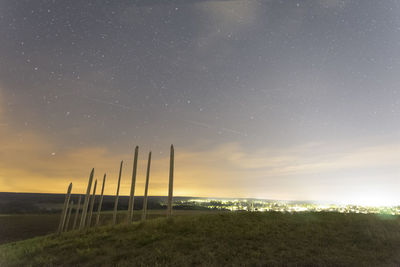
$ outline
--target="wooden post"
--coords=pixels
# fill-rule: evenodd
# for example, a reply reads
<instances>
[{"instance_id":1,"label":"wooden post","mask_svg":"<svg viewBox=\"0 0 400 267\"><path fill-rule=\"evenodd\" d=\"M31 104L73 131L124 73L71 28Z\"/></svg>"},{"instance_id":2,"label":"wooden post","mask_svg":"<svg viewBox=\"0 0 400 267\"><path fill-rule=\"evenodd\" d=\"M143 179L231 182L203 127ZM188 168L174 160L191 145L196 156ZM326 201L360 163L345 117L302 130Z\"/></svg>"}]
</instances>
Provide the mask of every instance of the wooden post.
<instances>
[{"instance_id":1,"label":"wooden post","mask_svg":"<svg viewBox=\"0 0 400 267\"><path fill-rule=\"evenodd\" d=\"M148 195L149 177L150 173L151 157L151 152L149 152L148 161L146 177L145 191L144 195L143 204L143 209L142 220L146 220L147 210L147 201Z\"/></svg>"},{"instance_id":2,"label":"wooden post","mask_svg":"<svg viewBox=\"0 0 400 267\"><path fill-rule=\"evenodd\" d=\"M133 221L133 217L134 201L135 184L136 180L137 165L138 155L138 151L139 147L137 146L136 145L134 156L133 168L131 185L130 198L129 197L128 211L127 222L130 223Z\"/></svg>"},{"instance_id":3,"label":"wooden post","mask_svg":"<svg viewBox=\"0 0 400 267\"><path fill-rule=\"evenodd\" d=\"M104 188L105 186L106 174L104 174L103 180L101 193L100 200L97 212L96 221L96 225L95 223L96 227L99 223L100 215L102 206L103 198Z\"/></svg>"},{"instance_id":4,"label":"wooden post","mask_svg":"<svg viewBox=\"0 0 400 267\"><path fill-rule=\"evenodd\" d=\"M173 183L174 165L174 149L173 145L171 145L170 154L170 163L169 182L169 187L168 202L168 206L167 215L168 217L172 215L172 211L173 193Z\"/></svg>"},{"instance_id":5,"label":"wooden post","mask_svg":"<svg viewBox=\"0 0 400 267\"><path fill-rule=\"evenodd\" d=\"M72 230L75 230L77 222L79 215L81 200L82 195L79 195L78 203L77 206L74 220L72 228Z\"/></svg>"},{"instance_id":6,"label":"wooden post","mask_svg":"<svg viewBox=\"0 0 400 267\"><path fill-rule=\"evenodd\" d=\"M68 215L66 221L65 226L63 230L64 231L66 232L68 229L70 219L72 210L73 208L74 203L75 202L71 201L69 207Z\"/></svg>"},{"instance_id":7,"label":"wooden post","mask_svg":"<svg viewBox=\"0 0 400 267\"><path fill-rule=\"evenodd\" d=\"M89 214L87 222L87 228L90 228L91 224L91 219L93 214L93 210L95 201L96 194L97 180L96 178L94 186L93 193L90 203Z\"/></svg>"},{"instance_id":8,"label":"wooden post","mask_svg":"<svg viewBox=\"0 0 400 267\"><path fill-rule=\"evenodd\" d=\"M57 233L60 234L62 231L64 227L65 222L67 214L68 206L69 204L72 187L72 183L70 183L68 188L64 203L63 208L61 215L60 221Z\"/></svg>"},{"instance_id":9,"label":"wooden post","mask_svg":"<svg viewBox=\"0 0 400 267\"><path fill-rule=\"evenodd\" d=\"M116 195L115 200L114 206L113 221L112 225L115 225L116 223L117 215L117 211L119 195L120 184L121 176L122 171L123 161L121 161L120 166L118 182Z\"/></svg>"},{"instance_id":10,"label":"wooden post","mask_svg":"<svg viewBox=\"0 0 400 267\"><path fill-rule=\"evenodd\" d=\"M92 182L94 174L94 169L92 169L89 179L86 193L84 201L82 208L82 214L80 223L79 227L79 231L83 229L85 225L87 212L89 203L90 194Z\"/></svg>"}]
</instances>

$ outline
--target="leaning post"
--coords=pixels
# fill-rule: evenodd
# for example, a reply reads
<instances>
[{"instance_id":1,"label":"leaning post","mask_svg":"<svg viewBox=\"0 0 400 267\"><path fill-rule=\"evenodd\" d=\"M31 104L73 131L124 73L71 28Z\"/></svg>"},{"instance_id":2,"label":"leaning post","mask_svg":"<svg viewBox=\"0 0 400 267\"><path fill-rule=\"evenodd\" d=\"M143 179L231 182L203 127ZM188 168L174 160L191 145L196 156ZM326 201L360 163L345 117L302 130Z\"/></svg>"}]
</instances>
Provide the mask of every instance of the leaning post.
<instances>
[{"instance_id":1,"label":"leaning post","mask_svg":"<svg viewBox=\"0 0 400 267\"><path fill-rule=\"evenodd\" d=\"M145 191L144 195L143 206L142 220L146 220L147 210L147 203L148 195L149 177L150 173L151 157L151 151L149 152L148 161L146 177Z\"/></svg>"},{"instance_id":2,"label":"leaning post","mask_svg":"<svg viewBox=\"0 0 400 267\"><path fill-rule=\"evenodd\" d=\"M96 194L97 180L96 178L94 186L93 193L90 203L89 214L87 222L87 228L89 228L91 224L91 219L93 214L93 210L95 201Z\"/></svg>"},{"instance_id":3,"label":"leaning post","mask_svg":"<svg viewBox=\"0 0 400 267\"><path fill-rule=\"evenodd\" d=\"M82 214L79 227L79 231L83 229L85 225L87 212L89 203L91 187L93 179L94 173L94 168L93 168L90 174L86 193L84 201L82 208Z\"/></svg>"},{"instance_id":4,"label":"leaning post","mask_svg":"<svg viewBox=\"0 0 400 267\"><path fill-rule=\"evenodd\" d=\"M71 199L71 201L69 207L68 215L66 221L63 231L65 231L65 233L68 229L70 219L74 203Z\"/></svg>"},{"instance_id":5,"label":"leaning post","mask_svg":"<svg viewBox=\"0 0 400 267\"><path fill-rule=\"evenodd\" d=\"M170 164L169 181L169 185L168 202L168 206L167 215L169 218L172 214L172 210L173 192L173 183L174 165L174 149L173 145L171 145L170 154Z\"/></svg>"},{"instance_id":6,"label":"leaning post","mask_svg":"<svg viewBox=\"0 0 400 267\"><path fill-rule=\"evenodd\" d=\"M77 206L75 214L74 222L73 223L72 230L75 230L77 222L79 215L81 200L82 195L79 195L78 203Z\"/></svg>"},{"instance_id":7,"label":"leaning post","mask_svg":"<svg viewBox=\"0 0 400 267\"><path fill-rule=\"evenodd\" d=\"M70 183L68 188L64 203L63 208L61 215L60 221L57 233L60 234L62 231L65 223L68 207L70 199L72 187L72 183Z\"/></svg>"},{"instance_id":8,"label":"leaning post","mask_svg":"<svg viewBox=\"0 0 400 267\"><path fill-rule=\"evenodd\" d=\"M96 221L96 225L95 223L96 227L99 223L100 215L102 206L103 198L104 188L105 186L106 174L104 174L103 180L101 193L100 200L97 212Z\"/></svg>"},{"instance_id":9,"label":"leaning post","mask_svg":"<svg viewBox=\"0 0 400 267\"><path fill-rule=\"evenodd\" d=\"M135 185L136 179L137 168L138 152L139 147L137 146L136 146L134 155L133 168L132 175L131 188L129 201L128 208L127 222L130 223L132 222L133 218L134 200Z\"/></svg>"},{"instance_id":10,"label":"leaning post","mask_svg":"<svg viewBox=\"0 0 400 267\"><path fill-rule=\"evenodd\" d=\"M119 193L121 177L123 162L124 161L121 161L120 166L118 182L116 194L114 205L113 220L113 221L112 225L114 226L116 224L117 214L118 205Z\"/></svg>"}]
</instances>

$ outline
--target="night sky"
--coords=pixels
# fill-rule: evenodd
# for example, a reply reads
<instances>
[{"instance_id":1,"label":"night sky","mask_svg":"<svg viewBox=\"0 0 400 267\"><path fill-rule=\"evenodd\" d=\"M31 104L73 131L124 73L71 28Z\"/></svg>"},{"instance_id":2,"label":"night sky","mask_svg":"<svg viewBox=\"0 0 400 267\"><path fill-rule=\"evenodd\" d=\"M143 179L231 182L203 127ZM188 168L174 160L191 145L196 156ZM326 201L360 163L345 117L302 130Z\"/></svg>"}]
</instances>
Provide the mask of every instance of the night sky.
<instances>
[{"instance_id":1,"label":"night sky","mask_svg":"<svg viewBox=\"0 0 400 267\"><path fill-rule=\"evenodd\" d=\"M143 195L147 153L151 150L154 156L149 191L151 195L167 195L169 148L173 143L176 151L175 196L244 197L328 201L344 203L381 204L400 204L400 2L396 0L321 0L287 1L267 0L230 1L184 0L84 1L0 0L0 191L33 192L65 192L70 181L74 183L73 193L83 193L91 168L95 166L95 178L101 179L105 171L108 176L106 194L115 194L120 159L125 161L120 193L129 194L134 146L139 145L140 164L136 194Z\"/></svg>"}]
</instances>

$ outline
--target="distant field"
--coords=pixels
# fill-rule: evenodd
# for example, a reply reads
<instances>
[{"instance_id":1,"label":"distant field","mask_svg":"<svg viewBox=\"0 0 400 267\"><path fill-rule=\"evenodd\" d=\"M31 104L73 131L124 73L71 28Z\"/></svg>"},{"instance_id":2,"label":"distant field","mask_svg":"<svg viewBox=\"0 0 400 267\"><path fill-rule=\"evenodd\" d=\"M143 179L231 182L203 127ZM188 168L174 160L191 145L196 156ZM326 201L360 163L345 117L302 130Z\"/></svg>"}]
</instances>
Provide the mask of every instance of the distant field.
<instances>
[{"instance_id":1,"label":"distant field","mask_svg":"<svg viewBox=\"0 0 400 267\"><path fill-rule=\"evenodd\" d=\"M51 233L56 229L59 218L59 215L52 214L34 215L31 214L27 215L17 215L14 214L10 215L0 215L0 244L15 241L21 240Z\"/></svg>"},{"instance_id":2,"label":"distant field","mask_svg":"<svg viewBox=\"0 0 400 267\"><path fill-rule=\"evenodd\" d=\"M57 229L60 218L60 213L54 213L52 214L18 214L0 215L0 244L27 239L38 236L54 233ZM176 215L189 215L198 214L211 213L214 211L201 210L197 211L193 210L177 210L173 212ZM103 225L110 224L112 219L112 211L102 212L100 223ZM166 214L166 210L148 210L148 218L150 219L167 215ZM118 213L118 221L123 222L126 217L126 212L122 211ZM134 220L140 220L142 212L141 210L134 210ZM72 223L74 218L73 215L70 222L70 227L72 227Z\"/></svg>"},{"instance_id":3,"label":"distant field","mask_svg":"<svg viewBox=\"0 0 400 267\"><path fill-rule=\"evenodd\" d=\"M65 194L55 194L33 193L14 193L0 192L0 214L23 214L54 213L61 212L65 198ZM148 200L148 209L161 209L166 201L166 197L158 196L150 196ZM103 201L102 210L113 210L115 197L106 195ZM127 210L128 204L129 196L119 196L119 210ZM143 196L135 196L135 209L141 209L143 205ZM79 196L78 194L71 194L71 200L77 203ZM182 199L183 200L188 199L184 197L175 197L176 200ZM95 206L95 210L97 207L99 196L97 196L97 200Z\"/></svg>"},{"instance_id":4,"label":"distant field","mask_svg":"<svg viewBox=\"0 0 400 267\"><path fill-rule=\"evenodd\" d=\"M184 216L176 216L172 218L159 218L131 225L120 225L116 227L101 227L96 230L91 230L87 233L71 232L58 236L52 235L0 246L0 266L57 266L61 265L68 266L74 265L85 266L191 266L195 265L210 266L256 266L260 265L281 266L400 266L400 217L356 214L320 213L234 212Z\"/></svg>"}]
</instances>

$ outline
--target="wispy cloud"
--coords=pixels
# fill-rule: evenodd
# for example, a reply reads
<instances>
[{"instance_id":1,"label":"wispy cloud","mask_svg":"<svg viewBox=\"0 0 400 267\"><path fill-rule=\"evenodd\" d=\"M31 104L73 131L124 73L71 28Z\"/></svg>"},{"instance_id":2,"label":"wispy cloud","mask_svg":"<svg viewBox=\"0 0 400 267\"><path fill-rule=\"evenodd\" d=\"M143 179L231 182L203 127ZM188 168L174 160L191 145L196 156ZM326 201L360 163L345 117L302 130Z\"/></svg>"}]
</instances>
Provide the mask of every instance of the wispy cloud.
<instances>
[{"instance_id":1,"label":"wispy cloud","mask_svg":"<svg viewBox=\"0 0 400 267\"><path fill-rule=\"evenodd\" d=\"M379 198L394 201L399 198L392 189L396 184L400 186L398 179L400 156L400 144L386 143L378 144L366 141L359 144L343 144L311 143L289 148L260 148L246 151L239 143L228 143L197 151L183 147L176 147L176 174L175 195L234 197L258 197L284 199L302 199L352 201L355 196L359 199ZM67 184L72 180L75 193L84 192L90 169L94 167L97 179L107 172L109 178L105 194L115 194L119 161L124 159L124 166L121 193L128 194L132 167L132 152L117 153L100 146L62 147L52 140L33 132L13 134L7 129L0 132L0 187L2 191L47 192L64 192ZM150 193L154 195L166 195L167 191L169 158L167 154L154 154L150 184ZM143 190L147 152L140 150L137 192L140 196Z\"/></svg>"}]
</instances>

